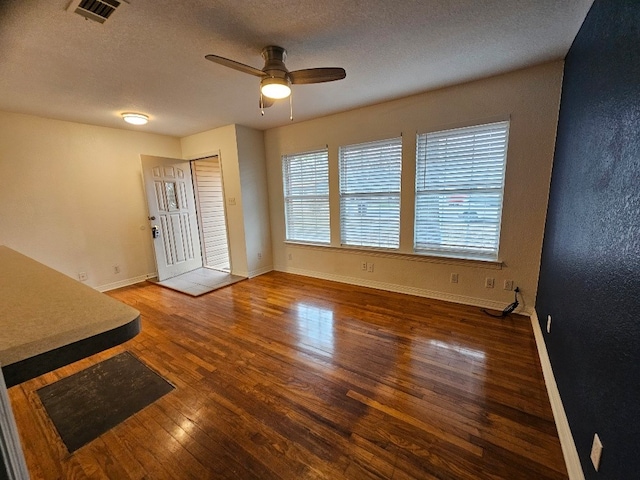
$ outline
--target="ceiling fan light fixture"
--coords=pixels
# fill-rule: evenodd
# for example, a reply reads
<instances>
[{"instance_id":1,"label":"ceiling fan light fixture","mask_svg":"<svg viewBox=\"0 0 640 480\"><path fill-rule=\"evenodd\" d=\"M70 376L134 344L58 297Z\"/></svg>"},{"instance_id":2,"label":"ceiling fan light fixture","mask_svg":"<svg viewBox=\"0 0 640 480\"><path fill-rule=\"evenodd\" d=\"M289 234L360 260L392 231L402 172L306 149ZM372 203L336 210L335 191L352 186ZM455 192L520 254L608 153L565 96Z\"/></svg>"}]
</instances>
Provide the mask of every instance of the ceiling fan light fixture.
<instances>
[{"instance_id":1,"label":"ceiling fan light fixture","mask_svg":"<svg viewBox=\"0 0 640 480\"><path fill-rule=\"evenodd\" d=\"M130 112L126 112L121 114L124 121L130 124L135 125L144 125L148 123L149 117L143 114Z\"/></svg>"},{"instance_id":2,"label":"ceiling fan light fixture","mask_svg":"<svg viewBox=\"0 0 640 480\"><path fill-rule=\"evenodd\" d=\"M280 99L287 98L291 94L291 90L288 79L283 78L269 77L261 80L261 93L266 97L274 99Z\"/></svg>"}]
</instances>

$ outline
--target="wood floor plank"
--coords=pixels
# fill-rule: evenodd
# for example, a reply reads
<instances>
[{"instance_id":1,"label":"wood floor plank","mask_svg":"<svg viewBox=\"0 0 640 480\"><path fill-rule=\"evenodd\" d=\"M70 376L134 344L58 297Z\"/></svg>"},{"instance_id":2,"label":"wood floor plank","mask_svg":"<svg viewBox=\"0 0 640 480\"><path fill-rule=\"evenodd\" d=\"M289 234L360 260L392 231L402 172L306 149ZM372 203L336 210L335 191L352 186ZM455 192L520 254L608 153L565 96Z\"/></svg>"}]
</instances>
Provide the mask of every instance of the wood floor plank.
<instances>
[{"instance_id":1,"label":"wood floor plank","mask_svg":"<svg viewBox=\"0 0 640 480\"><path fill-rule=\"evenodd\" d=\"M22 445L30 448L24 448L25 458L32 476L38 478L43 478L49 474L61 477L62 467L57 459L61 456L55 450L50 438L47 437L43 430L48 430L41 425L38 418L36 409L29 403L28 394L28 390L19 385L10 388L10 396L14 415L19 422L24 422L24 424L29 426L29 430L23 429L19 429Z\"/></svg>"},{"instance_id":2,"label":"wood floor plank","mask_svg":"<svg viewBox=\"0 0 640 480\"><path fill-rule=\"evenodd\" d=\"M473 307L277 272L273 272L194 298L145 282L108 293L142 312L142 333L126 343L9 389L29 470L34 479L86 478L149 479L300 479L464 479L563 479L567 475L530 324L526 317L491 318ZM70 456L40 402L36 390L128 349L177 388Z\"/></svg>"},{"instance_id":3,"label":"wood floor plank","mask_svg":"<svg viewBox=\"0 0 640 480\"><path fill-rule=\"evenodd\" d=\"M188 448L193 448L197 458L204 458L217 478L232 478L256 476L267 479L282 477L270 473L269 469L260 461L262 457L255 455L254 442L256 430L240 429L234 429L236 422L229 423L227 419L230 413L233 415L236 409L229 411L213 406L220 397L211 392L207 392L205 401L196 406L183 404L177 396L169 397L157 407L164 411L166 416L187 433L182 440ZM242 436L249 434L251 442L242 442ZM201 388L197 390L201 396L205 392Z\"/></svg>"},{"instance_id":4,"label":"wood floor plank","mask_svg":"<svg viewBox=\"0 0 640 480\"><path fill-rule=\"evenodd\" d=\"M142 479L146 476L146 472L134 454L128 449L124 445L116 433L118 426L102 435L98 440L103 444L111 463L120 465L126 472L118 476L112 475L111 478L122 478L134 480L138 480Z\"/></svg>"},{"instance_id":5,"label":"wood floor plank","mask_svg":"<svg viewBox=\"0 0 640 480\"><path fill-rule=\"evenodd\" d=\"M458 435L450 433L450 430L444 430L405 413L395 408L383 404L373 399L369 398L354 391L350 390L347 395L357 400L370 407L379 410L384 413L411 425L440 439L464 449L473 454L480 456L482 453L482 449L478 448L469 442L470 436L468 432L456 432Z\"/></svg>"}]
</instances>

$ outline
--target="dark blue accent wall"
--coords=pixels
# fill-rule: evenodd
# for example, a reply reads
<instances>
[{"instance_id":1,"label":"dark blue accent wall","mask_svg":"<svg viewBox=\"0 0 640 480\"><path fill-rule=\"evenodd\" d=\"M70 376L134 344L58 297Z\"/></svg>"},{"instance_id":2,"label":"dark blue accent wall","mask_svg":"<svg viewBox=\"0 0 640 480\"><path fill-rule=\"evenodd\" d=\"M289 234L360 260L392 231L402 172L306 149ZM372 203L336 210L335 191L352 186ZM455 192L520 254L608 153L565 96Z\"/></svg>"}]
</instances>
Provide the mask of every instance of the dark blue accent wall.
<instances>
[{"instance_id":1,"label":"dark blue accent wall","mask_svg":"<svg viewBox=\"0 0 640 480\"><path fill-rule=\"evenodd\" d=\"M554 372L585 475L587 479L640 479L640 0L596 0L566 58L557 140L536 307ZM600 472L595 471L589 458L593 436L597 431L604 446ZM548 314L552 316L551 334L545 333Z\"/></svg>"}]
</instances>

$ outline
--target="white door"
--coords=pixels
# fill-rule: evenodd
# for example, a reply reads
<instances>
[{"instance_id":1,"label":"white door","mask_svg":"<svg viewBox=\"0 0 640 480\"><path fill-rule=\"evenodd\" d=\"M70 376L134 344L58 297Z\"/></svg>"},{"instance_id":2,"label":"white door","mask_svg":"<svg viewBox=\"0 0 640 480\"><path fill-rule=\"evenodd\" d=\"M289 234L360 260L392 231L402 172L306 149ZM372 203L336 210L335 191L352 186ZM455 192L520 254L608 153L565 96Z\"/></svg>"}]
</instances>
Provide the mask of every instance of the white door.
<instances>
[{"instance_id":1,"label":"white door","mask_svg":"<svg viewBox=\"0 0 640 480\"><path fill-rule=\"evenodd\" d=\"M149 213L149 217L153 239L159 281L165 280L202 266L201 251L190 165L189 161L141 155Z\"/></svg>"}]
</instances>

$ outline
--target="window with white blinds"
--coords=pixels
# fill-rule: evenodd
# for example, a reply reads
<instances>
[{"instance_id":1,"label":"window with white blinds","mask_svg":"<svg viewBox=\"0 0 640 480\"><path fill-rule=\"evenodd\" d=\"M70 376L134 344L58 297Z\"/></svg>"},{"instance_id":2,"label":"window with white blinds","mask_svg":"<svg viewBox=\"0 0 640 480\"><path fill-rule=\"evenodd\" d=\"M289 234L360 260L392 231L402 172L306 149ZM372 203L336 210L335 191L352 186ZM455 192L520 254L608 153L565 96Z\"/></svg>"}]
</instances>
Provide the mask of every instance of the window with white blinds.
<instances>
[{"instance_id":1,"label":"window with white blinds","mask_svg":"<svg viewBox=\"0 0 640 480\"><path fill-rule=\"evenodd\" d=\"M503 191L509 122L501 122L417 135L417 160L414 246L415 252L439 255L497 260L498 254L503 197Z\"/></svg>"},{"instance_id":2,"label":"window with white blinds","mask_svg":"<svg viewBox=\"0 0 640 480\"><path fill-rule=\"evenodd\" d=\"M341 235L342 245L387 248L399 248L401 171L402 161L402 137L392 139L340 147L339 152Z\"/></svg>"},{"instance_id":3,"label":"window with white blinds","mask_svg":"<svg viewBox=\"0 0 640 480\"><path fill-rule=\"evenodd\" d=\"M328 154L327 148L322 150L282 156L286 231L286 240L293 241L330 244Z\"/></svg>"}]
</instances>

